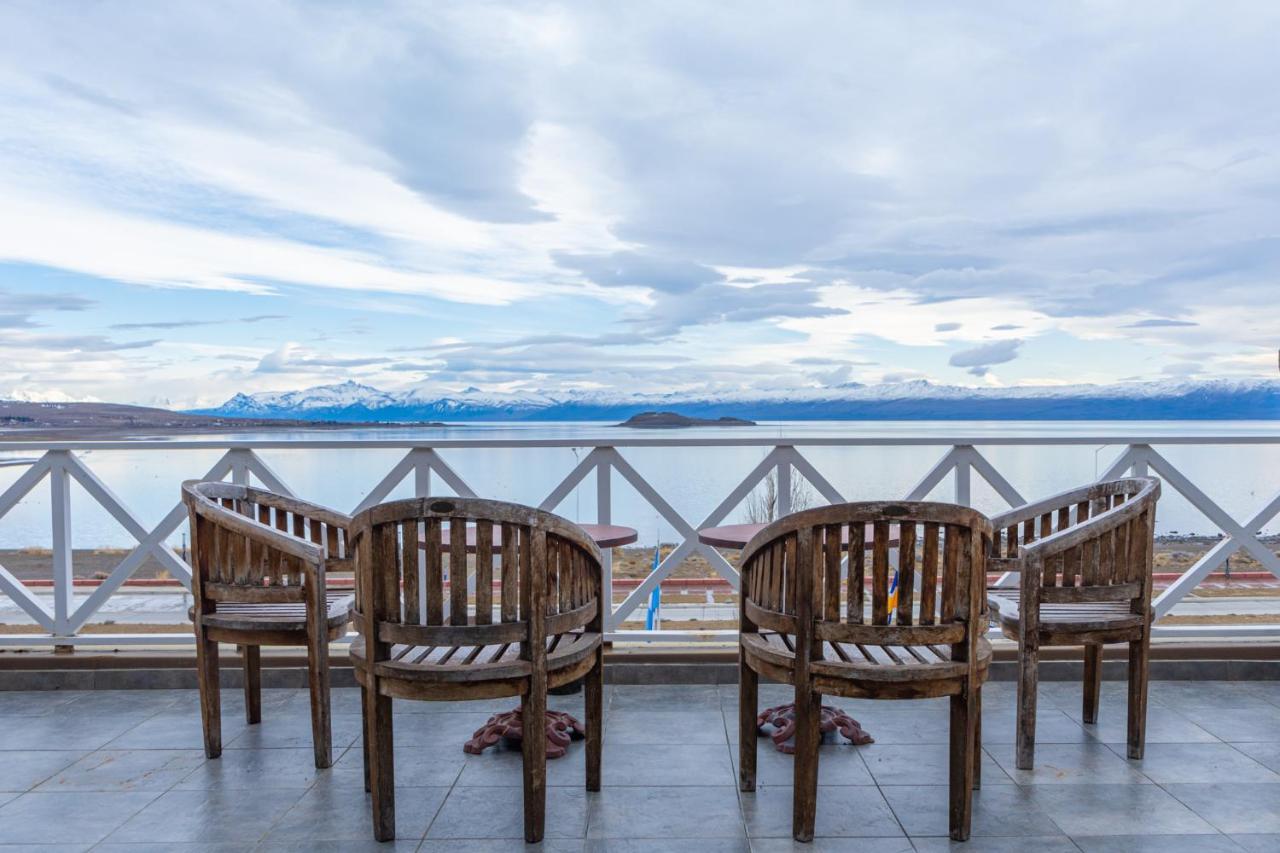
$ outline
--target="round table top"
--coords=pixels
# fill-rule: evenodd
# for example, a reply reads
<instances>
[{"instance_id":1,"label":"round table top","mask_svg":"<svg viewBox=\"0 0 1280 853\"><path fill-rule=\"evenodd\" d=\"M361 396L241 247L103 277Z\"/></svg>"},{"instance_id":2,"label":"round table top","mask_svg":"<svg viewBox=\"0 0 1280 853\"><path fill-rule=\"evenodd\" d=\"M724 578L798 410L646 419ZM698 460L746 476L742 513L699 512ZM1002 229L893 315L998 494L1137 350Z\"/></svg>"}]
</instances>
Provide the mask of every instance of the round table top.
<instances>
[{"instance_id":1,"label":"round table top","mask_svg":"<svg viewBox=\"0 0 1280 853\"><path fill-rule=\"evenodd\" d=\"M698 531L698 542L716 547L735 549L743 549L753 537L768 525L761 523L739 524L705 528ZM874 529L872 525L867 525L866 530L864 548L871 548L874 541ZM849 527L843 527L842 548L847 550L848 546ZM895 536L889 543L891 547L896 547L898 543Z\"/></svg>"},{"instance_id":2,"label":"round table top","mask_svg":"<svg viewBox=\"0 0 1280 853\"><path fill-rule=\"evenodd\" d=\"M578 526L601 548L612 548L634 543L638 540L638 531L633 528L615 525L579 524ZM474 553L476 549L476 527L468 524L466 541L468 552ZM492 533L494 550L500 549L502 541L500 526L495 524ZM443 551L449 551L449 542L446 536L441 544ZM426 542L424 538L420 543L420 547L426 548Z\"/></svg>"}]
</instances>

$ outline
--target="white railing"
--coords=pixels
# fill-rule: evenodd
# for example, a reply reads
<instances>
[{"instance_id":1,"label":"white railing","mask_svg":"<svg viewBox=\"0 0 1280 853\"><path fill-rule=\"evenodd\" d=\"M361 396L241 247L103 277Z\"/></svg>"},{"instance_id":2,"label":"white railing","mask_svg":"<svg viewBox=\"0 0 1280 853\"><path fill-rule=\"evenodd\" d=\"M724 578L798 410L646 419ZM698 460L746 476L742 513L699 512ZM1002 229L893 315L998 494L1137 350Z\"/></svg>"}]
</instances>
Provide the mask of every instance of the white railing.
<instances>
[{"instance_id":1,"label":"white railing","mask_svg":"<svg viewBox=\"0 0 1280 853\"><path fill-rule=\"evenodd\" d=\"M921 500L951 477L955 503L969 504L974 473L1012 507L1027 502L1025 496L998 471L978 447L1101 445L1124 448L1096 479L1107 479L1128 473L1157 475L1222 531L1223 538L1159 595L1155 603L1157 618L1166 614L1209 574L1241 548L1279 578L1280 560L1255 534L1280 512L1280 470L1274 471L1276 494L1244 521L1234 518L1155 449L1154 445L1280 445L1280 436L1230 436L1206 437L980 437L945 439L930 437L848 438L527 439L407 441L385 440L48 442L0 442L0 451L40 454L0 496L0 530L6 514L47 478L51 500L52 608L6 568L0 565L0 589L47 633L0 635L0 646L169 644L191 642L188 634L78 634L149 556L155 558L175 578L189 588L192 569L166 541L186 522L184 507L176 499L180 481L192 476L248 483L254 478L266 488L285 494L294 493L257 450L401 450L405 454L355 507L354 512L385 499L411 476L414 495L431 495L435 476L454 494L473 497L477 492L445 461L444 452L466 449L591 449L541 500L540 507L554 510L589 477L594 477L598 523L614 521L613 475L619 475L679 535L678 545L613 609L608 626L615 640L725 640L733 631L618 631L618 627L683 560L698 552L736 591L738 574L717 550L697 541L697 530L723 523L747 496L771 474L777 477L778 514L789 512L792 475L797 471L825 501L840 502L846 499L801 451L810 448L939 447L943 455L902 498ZM695 522L681 514L628 460L622 450L648 447L759 447L767 453L710 512ZM174 471L171 487L176 503L157 525L149 529L82 459L82 453L124 451L219 450L223 454L208 471ZM73 592L71 481L77 483L138 542L136 546L77 607ZM1157 625L1157 634L1180 636L1280 636L1280 624L1235 625ZM611 556L606 555L605 582L613 601Z\"/></svg>"}]
</instances>

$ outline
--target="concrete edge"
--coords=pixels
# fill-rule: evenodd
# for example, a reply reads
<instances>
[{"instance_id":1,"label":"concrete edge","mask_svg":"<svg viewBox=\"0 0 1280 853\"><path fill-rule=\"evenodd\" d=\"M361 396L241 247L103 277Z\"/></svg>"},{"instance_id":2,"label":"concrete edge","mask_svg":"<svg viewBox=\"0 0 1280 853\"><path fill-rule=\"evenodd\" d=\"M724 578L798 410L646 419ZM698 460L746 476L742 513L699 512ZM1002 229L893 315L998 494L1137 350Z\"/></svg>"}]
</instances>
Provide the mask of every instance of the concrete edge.
<instances>
[{"instance_id":1,"label":"concrete edge","mask_svg":"<svg viewBox=\"0 0 1280 853\"><path fill-rule=\"evenodd\" d=\"M0 670L0 691L49 690L196 689L196 673L191 667L167 667L159 668L31 669ZM606 681L615 684L736 684L738 664L717 662L685 663L649 663L616 661L606 664ZM1280 681L1280 660L1152 660L1149 673L1152 680L1183 681ZM267 688L306 688L306 668L297 666L262 667L263 686ZM1084 675L1081 661L1055 660L1040 663L1041 681L1079 681ZM1015 681L1018 669L1015 661L996 661L991 664L990 681ZM1125 661L1104 661L1103 679L1122 682L1128 675ZM334 666L331 671L333 687L356 687L350 666ZM242 687L242 672L237 666L222 666L223 685L232 689Z\"/></svg>"}]
</instances>

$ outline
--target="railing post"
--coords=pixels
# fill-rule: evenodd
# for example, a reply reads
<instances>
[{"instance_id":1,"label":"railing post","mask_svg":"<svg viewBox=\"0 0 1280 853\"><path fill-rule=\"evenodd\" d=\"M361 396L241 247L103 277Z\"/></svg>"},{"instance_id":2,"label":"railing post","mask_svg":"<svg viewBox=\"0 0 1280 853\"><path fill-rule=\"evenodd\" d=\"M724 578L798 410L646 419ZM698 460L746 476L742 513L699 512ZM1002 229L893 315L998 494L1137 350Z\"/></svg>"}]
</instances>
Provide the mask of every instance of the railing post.
<instances>
[{"instance_id":1,"label":"railing post","mask_svg":"<svg viewBox=\"0 0 1280 853\"><path fill-rule=\"evenodd\" d=\"M611 479L612 469L608 461L601 461L596 464L597 510L597 524L608 525L612 523L611 491ZM615 627L614 620L612 580L612 549L605 549L602 555L602 605L607 608L604 622L606 631L612 631Z\"/></svg>"},{"instance_id":2,"label":"railing post","mask_svg":"<svg viewBox=\"0 0 1280 853\"><path fill-rule=\"evenodd\" d=\"M240 448L234 448L229 451L231 466L231 482L236 485L245 486L250 485L250 470L248 458L251 452Z\"/></svg>"},{"instance_id":3,"label":"railing post","mask_svg":"<svg viewBox=\"0 0 1280 853\"><path fill-rule=\"evenodd\" d=\"M1148 445L1131 445L1130 449L1136 452L1136 456L1131 469L1132 475L1136 477L1145 477L1149 475L1149 469L1145 452L1150 449Z\"/></svg>"},{"instance_id":4,"label":"railing post","mask_svg":"<svg viewBox=\"0 0 1280 853\"><path fill-rule=\"evenodd\" d=\"M431 466L420 458L415 458L414 471L414 497L426 497L431 495Z\"/></svg>"},{"instance_id":5,"label":"railing post","mask_svg":"<svg viewBox=\"0 0 1280 853\"><path fill-rule=\"evenodd\" d=\"M955 482L954 499L956 504L968 507L971 503L971 463L968 455L974 451L971 445L962 445L955 448L961 452L954 466Z\"/></svg>"},{"instance_id":6,"label":"railing post","mask_svg":"<svg viewBox=\"0 0 1280 853\"><path fill-rule=\"evenodd\" d=\"M792 510L792 466L789 458L785 458L776 466L777 490L777 507L776 516L780 518L790 514ZM794 452L794 447L778 447L778 450Z\"/></svg>"},{"instance_id":7,"label":"railing post","mask_svg":"<svg viewBox=\"0 0 1280 853\"><path fill-rule=\"evenodd\" d=\"M71 525L70 476L67 465L68 451L53 451L51 455L49 475L51 487L52 561L52 574L54 589L54 634L58 637L74 636L70 623L74 603L73 570L73 551ZM70 653L74 647L68 645L55 645L55 653Z\"/></svg>"}]
</instances>

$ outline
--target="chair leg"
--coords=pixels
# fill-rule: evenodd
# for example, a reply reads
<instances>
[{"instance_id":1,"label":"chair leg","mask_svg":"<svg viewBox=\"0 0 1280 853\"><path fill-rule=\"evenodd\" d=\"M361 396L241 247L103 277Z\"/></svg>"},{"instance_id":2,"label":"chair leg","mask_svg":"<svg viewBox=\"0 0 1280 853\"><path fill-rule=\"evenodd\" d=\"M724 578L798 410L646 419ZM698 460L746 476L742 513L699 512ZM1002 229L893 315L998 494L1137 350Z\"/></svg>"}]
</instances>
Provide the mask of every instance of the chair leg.
<instances>
[{"instance_id":1,"label":"chair leg","mask_svg":"<svg viewBox=\"0 0 1280 853\"><path fill-rule=\"evenodd\" d=\"M220 713L220 684L219 651L217 642L207 639L201 626L198 623L195 629L198 678L205 754L208 759L217 759L222 752Z\"/></svg>"},{"instance_id":2,"label":"chair leg","mask_svg":"<svg viewBox=\"0 0 1280 853\"><path fill-rule=\"evenodd\" d=\"M369 710L367 692L367 688L361 684L361 712L362 720L361 737L364 783L365 791L369 793L371 789L370 776L370 747L369 724Z\"/></svg>"},{"instance_id":3,"label":"chair leg","mask_svg":"<svg viewBox=\"0 0 1280 853\"><path fill-rule=\"evenodd\" d=\"M586 790L598 793L601 787L603 732L603 702L604 688L603 645L594 652L595 662L592 670L585 680L586 742Z\"/></svg>"},{"instance_id":4,"label":"chair leg","mask_svg":"<svg viewBox=\"0 0 1280 853\"><path fill-rule=\"evenodd\" d=\"M956 841L968 841L971 827L973 781L974 769L977 758L974 752L977 741L978 690L966 684L963 693L950 697L950 751L949 820L950 838Z\"/></svg>"},{"instance_id":5,"label":"chair leg","mask_svg":"<svg viewBox=\"0 0 1280 853\"><path fill-rule=\"evenodd\" d=\"M796 841L807 842L813 840L816 818L816 806L820 742L821 695L808 689L796 689L796 719L793 796L793 836Z\"/></svg>"},{"instance_id":6,"label":"chair leg","mask_svg":"<svg viewBox=\"0 0 1280 853\"><path fill-rule=\"evenodd\" d=\"M758 675L740 656L739 667L739 734L740 744L739 767L739 787L742 792L754 792L756 788L756 780L758 733L756 724L758 712Z\"/></svg>"},{"instance_id":7,"label":"chair leg","mask_svg":"<svg viewBox=\"0 0 1280 853\"><path fill-rule=\"evenodd\" d=\"M246 722L251 725L261 723L261 687L260 646L252 645L242 645L240 649L242 660L244 698Z\"/></svg>"},{"instance_id":8,"label":"chair leg","mask_svg":"<svg viewBox=\"0 0 1280 853\"><path fill-rule=\"evenodd\" d=\"M372 806L372 820L374 836L377 841L391 841L395 836L394 739L391 698L379 694L375 680L370 672L367 676L368 685L363 692L365 730L364 734L369 765L369 784Z\"/></svg>"},{"instance_id":9,"label":"chair leg","mask_svg":"<svg viewBox=\"0 0 1280 853\"><path fill-rule=\"evenodd\" d=\"M981 688L975 690L974 715L973 777L973 789L978 791L981 787L982 753L982 699Z\"/></svg>"},{"instance_id":10,"label":"chair leg","mask_svg":"<svg viewBox=\"0 0 1280 853\"><path fill-rule=\"evenodd\" d=\"M546 694L543 690L531 689L522 697L521 710L524 735L522 739L524 789L523 794L525 839L527 843L538 843L543 839L545 820L546 781L546 738L544 733L546 706Z\"/></svg>"},{"instance_id":11,"label":"chair leg","mask_svg":"<svg viewBox=\"0 0 1280 853\"><path fill-rule=\"evenodd\" d=\"M1038 687L1038 654L1036 649L1026 650L1020 655L1017 700L1018 705L1016 743L1016 768L1030 771L1034 766L1037 693Z\"/></svg>"},{"instance_id":12,"label":"chair leg","mask_svg":"<svg viewBox=\"0 0 1280 853\"><path fill-rule=\"evenodd\" d=\"M330 679L327 642L313 642L308 647L308 673L315 766L322 769L332 766Z\"/></svg>"},{"instance_id":13,"label":"chair leg","mask_svg":"<svg viewBox=\"0 0 1280 853\"><path fill-rule=\"evenodd\" d=\"M1102 656L1103 646L1098 643L1085 644L1084 651L1083 719L1085 724L1095 724L1097 721L1100 697L1102 668Z\"/></svg>"},{"instance_id":14,"label":"chair leg","mask_svg":"<svg viewBox=\"0 0 1280 853\"><path fill-rule=\"evenodd\" d=\"M1128 731L1128 739L1127 754L1130 759L1142 759L1145 751L1145 736L1147 709L1148 683L1149 634L1144 632L1143 639L1129 643Z\"/></svg>"}]
</instances>

